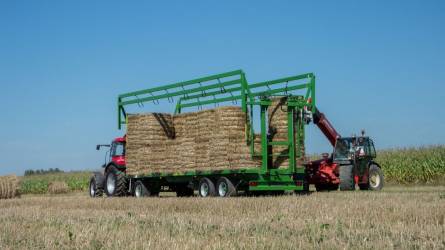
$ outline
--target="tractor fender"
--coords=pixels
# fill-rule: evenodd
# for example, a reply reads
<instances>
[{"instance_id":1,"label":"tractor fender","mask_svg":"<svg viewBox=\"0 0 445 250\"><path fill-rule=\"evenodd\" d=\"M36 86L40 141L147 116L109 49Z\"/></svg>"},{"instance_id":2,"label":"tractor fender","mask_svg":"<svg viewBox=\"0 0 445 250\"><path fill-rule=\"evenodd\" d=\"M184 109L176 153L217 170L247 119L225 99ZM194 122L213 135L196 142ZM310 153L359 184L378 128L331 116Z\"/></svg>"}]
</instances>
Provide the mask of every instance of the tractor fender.
<instances>
[{"instance_id":1,"label":"tractor fender","mask_svg":"<svg viewBox=\"0 0 445 250\"><path fill-rule=\"evenodd\" d=\"M371 165L375 165L381 169L383 168L376 162L372 160L368 162L368 169Z\"/></svg>"},{"instance_id":2,"label":"tractor fender","mask_svg":"<svg viewBox=\"0 0 445 250\"><path fill-rule=\"evenodd\" d=\"M104 169L104 177L107 173L109 168L112 166L116 168L118 170L125 173L126 168L125 166L121 166L114 163L115 162L110 162Z\"/></svg>"}]
</instances>

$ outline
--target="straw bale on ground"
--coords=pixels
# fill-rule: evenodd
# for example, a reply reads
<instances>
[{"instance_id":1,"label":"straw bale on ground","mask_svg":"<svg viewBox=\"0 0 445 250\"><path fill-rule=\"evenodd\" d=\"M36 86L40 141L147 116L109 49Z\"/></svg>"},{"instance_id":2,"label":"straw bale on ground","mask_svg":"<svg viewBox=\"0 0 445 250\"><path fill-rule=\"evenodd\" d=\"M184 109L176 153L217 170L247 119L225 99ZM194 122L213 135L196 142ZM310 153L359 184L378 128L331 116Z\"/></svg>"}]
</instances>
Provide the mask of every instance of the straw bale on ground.
<instances>
[{"instance_id":1,"label":"straw bale on ground","mask_svg":"<svg viewBox=\"0 0 445 250\"><path fill-rule=\"evenodd\" d=\"M8 175L10 176L0 176L0 199L4 199L13 198L19 196L19 179L17 176L13 175Z\"/></svg>"},{"instance_id":2,"label":"straw bale on ground","mask_svg":"<svg viewBox=\"0 0 445 250\"><path fill-rule=\"evenodd\" d=\"M48 186L48 192L51 194L59 194L66 193L69 191L69 187L68 186L65 182L61 181L52 181L54 182L50 182Z\"/></svg>"}]
</instances>

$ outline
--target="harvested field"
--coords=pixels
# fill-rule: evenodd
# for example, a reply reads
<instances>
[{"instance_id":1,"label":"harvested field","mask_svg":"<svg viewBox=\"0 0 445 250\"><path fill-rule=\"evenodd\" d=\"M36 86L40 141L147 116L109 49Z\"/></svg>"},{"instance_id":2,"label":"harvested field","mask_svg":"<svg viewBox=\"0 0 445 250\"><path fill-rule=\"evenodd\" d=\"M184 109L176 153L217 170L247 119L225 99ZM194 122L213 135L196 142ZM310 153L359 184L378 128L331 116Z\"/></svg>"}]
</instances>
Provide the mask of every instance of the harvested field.
<instances>
[{"instance_id":1,"label":"harvested field","mask_svg":"<svg viewBox=\"0 0 445 250\"><path fill-rule=\"evenodd\" d=\"M18 177L14 175L9 175L11 176L0 176L0 199L6 199L13 198L19 196L19 192L20 182Z\"/></svg>"},{"instance_id":2,"label":"harvested field","mask_svg":"<svg viewBox=\"0 0 445 250\"><path fill-rule=\"evenodd\" d=\"M307 196L213 198L186 198L166 197L141 199L129 198L110 198L90 199L86 193L70 195L46 196L25 196L20 199L0 200L0 249L33 249L37 248L56 249L192 249L388 249L445 249L445 187L387 187L383 192L345 192L313 193Z\"/></svg>"}]
</instances>

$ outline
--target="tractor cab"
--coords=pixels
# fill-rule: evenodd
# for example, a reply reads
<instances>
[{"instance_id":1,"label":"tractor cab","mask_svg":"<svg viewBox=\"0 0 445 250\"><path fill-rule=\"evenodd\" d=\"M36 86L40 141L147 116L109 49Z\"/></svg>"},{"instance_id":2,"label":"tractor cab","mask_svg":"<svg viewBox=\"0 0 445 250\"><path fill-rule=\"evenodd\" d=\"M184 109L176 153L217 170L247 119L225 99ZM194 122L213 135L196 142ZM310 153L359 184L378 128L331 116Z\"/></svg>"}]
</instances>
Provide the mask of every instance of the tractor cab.
<instances>
[{"instance_id":1,"label":"tractor cab","mask_svg":"<svg viewBox=\"0 0 445 250\"><path fill-rule=\"evenodd\" d=\"M362 131L362 135L358 137L341 137L337 139L332 157L333 162L339 166L340 170L340 179L346 179L345 183L348 183L344 186L339 186L345 190L353 189L353 183L357 183L361 190L380 190L383 185L383 173L379 165L374 160L376 157L376 152L372 138L366 137Z\"/></svg>"},{"instance_id":2,"label":"tractor cab","mask_svg":"<svg viewBox=\"0 0 445 250\"><path fill-rule=\"evenodd\" d=\"M356 160L365 159L371 160L376 157L376 153L373 141L368 137L360 136L362 137L346 137L338 138L335 145L333 155L333 161L342 164L350 164L351 161Z\"/></svg>"},{"instance_id":3,"label":"tractor cab","mask_svg":"<svg viewBox=\"0 0 445 250\"><path fill-rule=\"evenodd\" d=\"M98 150L102 147L107 147L111 148L107 152L105 158L105 164L102 166L105 168L109 166L110 164L114 165L118 168L126 169L125 168L126 163L125 160L125 152L126 136L122 137L119 137L114 139L111 143L112 144L100 144L96 146L97 151Z\"/></svg>"}]
</instances>

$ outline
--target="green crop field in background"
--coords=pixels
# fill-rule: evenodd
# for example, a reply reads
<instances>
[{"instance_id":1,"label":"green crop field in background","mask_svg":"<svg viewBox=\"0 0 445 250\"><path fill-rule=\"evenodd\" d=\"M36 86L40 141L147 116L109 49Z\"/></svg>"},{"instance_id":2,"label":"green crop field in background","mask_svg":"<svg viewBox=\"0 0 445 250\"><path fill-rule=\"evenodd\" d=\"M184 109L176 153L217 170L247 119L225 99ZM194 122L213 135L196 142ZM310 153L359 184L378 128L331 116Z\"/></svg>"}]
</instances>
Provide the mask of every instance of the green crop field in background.
<instances>
[{"instance_id":1,"label":"green crop field in background","mask_svg":"<svg viewBox=\"0 0 445 250\"><path fill-rule=\"evenodd\" d=\"M445 184L445 145L441 145L439 146L432 146L417 148L394 149L388 150L384 150L377 152L377 157L376 161L382 166L387 182L398 184Z\"/></svg>"},{"instance_id":2,"label":"green crop field in background","mask_svg":"<svg viewBox=\"0 0 445 250\"><path fill-rule=\"evenodd\" d=\"M47 174L26 176L22 177L20 192L23 194L43 194L48 192L48 186L50 182L57 181L65 182L68 185L69 191L84 191L88 189L89 179L91 175L91 172L83 171L81 172L71 172L51 174Z\"/></svg>"},{"instance_id":3,"label":"green crop field in background","mask_svg":"<svg viewBox=\"0 0 445 250\"><path fill-rule=\"evenodd\" d=\"M417 148L382 150L378 152L376 161L382 166L385 176L386 183L397 184L445 184L445 146L440 146L432 146ZM53 181L62 181L67 183L70 191L87 191L91 172L87 171L81 172L73 172L50 174L34 175L22 177L21 190L21 194L40 194L47 193L48 189L48 184Z\"/></svg>"}]
</instances>

